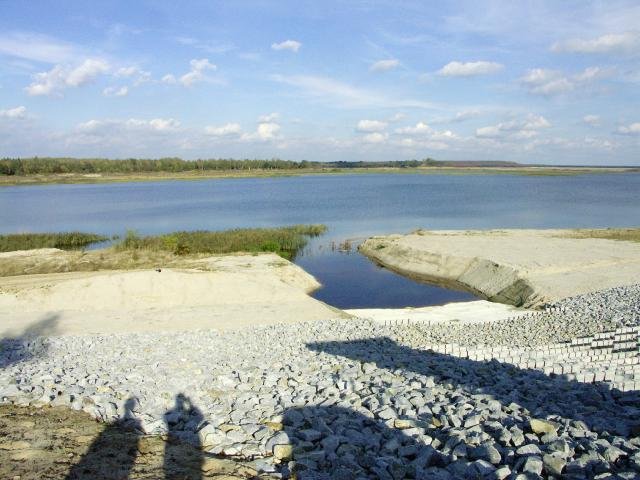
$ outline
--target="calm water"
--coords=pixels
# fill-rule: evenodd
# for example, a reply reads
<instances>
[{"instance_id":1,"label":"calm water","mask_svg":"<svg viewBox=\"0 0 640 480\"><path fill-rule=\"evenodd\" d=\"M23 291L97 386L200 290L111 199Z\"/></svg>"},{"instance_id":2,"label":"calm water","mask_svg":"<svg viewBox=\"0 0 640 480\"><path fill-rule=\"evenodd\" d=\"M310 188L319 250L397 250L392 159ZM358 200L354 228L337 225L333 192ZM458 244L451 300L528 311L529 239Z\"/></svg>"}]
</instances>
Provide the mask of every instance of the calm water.
<instances>
[{"instance_id":1,"label":"calm water","mask_svg":"<svg viewBox=\"0 0 640 480\"><path fill-rule=\"evenodd\" d=\"M122 233L130 227L143 234L182 230L269 226L303 223L325 223L329 228L329 233L312 242L296 262L319 279L324 286L315 297L339 307L387 307L431 305L472 298L468 294L416 283L377 267L356 252L347 254L332 250L331 244L378 234L406 232L419 228L433 229L611 227L640 225L640 174L543 177L500 175L391 175L312 176L291 178L231 179L90 185L60 185L0 188L0 233L77 230L108 234Z\"/></svg>"}]
</instances>

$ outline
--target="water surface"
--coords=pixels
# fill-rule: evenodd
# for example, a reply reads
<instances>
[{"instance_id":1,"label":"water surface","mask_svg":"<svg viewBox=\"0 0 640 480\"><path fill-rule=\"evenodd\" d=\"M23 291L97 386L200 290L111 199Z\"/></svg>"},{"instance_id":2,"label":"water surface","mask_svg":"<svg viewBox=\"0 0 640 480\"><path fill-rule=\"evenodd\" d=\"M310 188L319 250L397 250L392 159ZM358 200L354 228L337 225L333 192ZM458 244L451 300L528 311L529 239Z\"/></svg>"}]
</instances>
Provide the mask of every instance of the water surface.
<instances>
[{"instance_id":1,"label":"water surface","mask_svg":"<svg viewBox=\"0 0 640 480\"><path fill-rule=\"evenodd\" d=\"M302 223L324 223L330 228L327 234L311 242L296 262L315 276L324 286L314 296L340 308L420 306L472 299L470 294L417 283L380 268L352 250L349 255L330 248L346 239L360 240L371 235L408 232L418 228L439 229L622 227L640 225L640 173L545 177L506 175L452 175L374 174L184 181L83 185L55 185L0 188L0 229L1 233L76 230L108 234L122 233L127 229L135 229L143 235L182 230L277 226Z\"/></svg>"}]
</instances>

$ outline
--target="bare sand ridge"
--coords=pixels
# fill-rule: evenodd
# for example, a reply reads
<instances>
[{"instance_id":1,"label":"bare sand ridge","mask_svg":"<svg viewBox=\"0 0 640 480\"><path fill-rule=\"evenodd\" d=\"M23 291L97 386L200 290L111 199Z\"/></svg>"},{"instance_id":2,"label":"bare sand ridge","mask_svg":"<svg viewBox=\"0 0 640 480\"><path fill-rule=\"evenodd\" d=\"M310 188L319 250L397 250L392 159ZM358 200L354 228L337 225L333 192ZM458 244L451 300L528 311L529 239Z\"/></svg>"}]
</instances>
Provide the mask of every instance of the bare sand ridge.
<instances>
[{"instance_id":1,"label":"bare sand ridge","mask_svg":"<svg viewBox=\"0 0 640 480\"><path fill-rule=\"evenodd\" d=\"M347 317L344 313L306 295L321 285L313 277L297 266L273 254L211 257L197 260L198 266L207 266L206 271L191 269L80 272L16 276L0 278L0 337L16 335L47 318L53 330L45 333L52 334L115 333L149 331L205 329L209 328L226 329L249 325L298 322L341 317Z\"/></svg>"},{"instance_id":2,"label":"bare sand ridge","mask_svg":"<svg viewBox=\"0 0 640 480\"><path fill-rule=\"evenodd\" d=\"M450 285L469 290L491 301L526 307L533 307L564 298L614 287L634 284L640 282L640 243L594 238L568 238L573 230L493 230L489 231L419 231L406 235L393 235L369 238L360 246L361 252L390 269L418 280Z\"/></svg>"}]
</instances>

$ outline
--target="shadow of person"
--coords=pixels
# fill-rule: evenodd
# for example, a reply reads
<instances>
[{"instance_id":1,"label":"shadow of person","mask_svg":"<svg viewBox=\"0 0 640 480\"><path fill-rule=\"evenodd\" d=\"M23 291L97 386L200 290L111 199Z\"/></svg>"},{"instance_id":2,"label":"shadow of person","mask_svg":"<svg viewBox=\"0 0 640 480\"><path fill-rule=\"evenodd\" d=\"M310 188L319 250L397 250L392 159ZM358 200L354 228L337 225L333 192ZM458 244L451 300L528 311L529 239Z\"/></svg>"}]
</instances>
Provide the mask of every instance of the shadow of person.
<instances>
[{"instance_id":1,"label":"shadow of person","mask_svg":"<svg viewBox=\"0 0 640 480\"><path fill-rule=\"evenodd\" d=\"M122 418L106 427L94 441L78 463L72 466L66 478L68 480L92 480L96 479L111 480L123 480L128 478L136 460L141 429L140 423L133 414L137 399L130 397L125 404L125 412Z\"/></svg>"},{"instance_id":2,"label":"shadow of person","mask_svg":"<svg viewBox=\"0 0 640 480\"><path fill-rule=\"evenodd\" d=\"M276 458L281 457L280 471L284 478L312 479L342 479L346 480L358 478L394 479L405 478L438 478L446 473L444 467L447 463L444 455L427 443L432 440L426 436L424 441L417 435L413 437L396 428L390 427L380 420L376 420L350 409L336 406L310 406L288 409L283 416L284 434L276 435L277 443L271 447ZM482 474L471 466L469 472L475 478Z\"/></svg>"},{"instance_id":3,"label":"shadow of person","mask_svg":"<svg viewBox=\"0 0 640 480\"><path fill-rule=\"evenodd\" d=\"M201 412L185 394L177 394L175 401L175 405L173 409L166 412L164 416L168 431L168 437L165 443L164 460L163 465L166 480L197 480L202 478L202 469L204 458L199 437L195 433L203 420L203 416Z\"/></svg>"},{"instance_id":4,"label":"shadow of person","mask_svg":"<svg viewBox=\"0 0 640 480\"><path fill-rule=\"evenodd\" d=\"M375 363L378 367L398 372L410 382L416 374L424 377L414 379L420 383L427 377L437 384L447 384L464 389L468 393L488 396L499 401L504 410L514 403L527 409L532 417L556 416L571 421L582 421L592 430L599 433L606 432L628 437L640 430L640 391L622 392L603 382L587 383L570 380L561 375L547 375L539 370L522 368L495 360L481 361L472 360L426 350L419 350L399 344L385 336L360 340L319 342L306 344L309 349L364 362Z\"/></svg>"},{"instance_id":5,"label":"shadow of person","mask_svg":"<svg viewBox=\"0 0 640 480\"><path fill-rule=\"evenodd\" d=\"M47 343L42 341L42 337L55 334L60 316L57 314L50 314L41 320L25 329L19 336L0 338L0 368L5 368L18 363L26 361L37 356L44 356L47 351Z\"/></svg>"}]
</instances>

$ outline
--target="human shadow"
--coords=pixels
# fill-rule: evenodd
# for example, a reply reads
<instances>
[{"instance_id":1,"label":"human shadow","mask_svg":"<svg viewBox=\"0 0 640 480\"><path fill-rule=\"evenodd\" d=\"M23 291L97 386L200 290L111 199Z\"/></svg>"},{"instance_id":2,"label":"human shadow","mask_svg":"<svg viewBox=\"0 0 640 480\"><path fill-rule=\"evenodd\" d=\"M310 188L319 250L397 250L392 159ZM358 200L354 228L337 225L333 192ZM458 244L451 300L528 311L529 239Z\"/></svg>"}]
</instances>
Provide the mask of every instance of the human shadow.
<instances>
[{"instance_id":1,"label":"human shadow","mask_svg":"<svg viewBox=\"0 0 640 480\"><path fill-rule=\"evenodd\" d=\"M280 472L284 478L349 480L359 478L392 479L415 478L440 478L439 474L446 475L445 467L451 459L430 445L430 438L406 435L402 430L388 427L383 421L374 419L348 408L336 406L308 406L288 409L283 416L284 434L277 435L274 443L268 445L280 462ZM487 473L485 465L465 466L470 478L480 478Z\"/></svg>"},{"instance_id":2,"label":"human shadow","mask_svg":"<svg viewBox=\"0 0 640 480\"><path fill-rule=\"evenodd\" d=\"M132 397L125 402L125 413L122 418L106 427L94 441L78 463L74 464L65 479L70 480L91 480L95 479L112 480L123 480L128 478L135 463L138 451L139 442L141 435L141 424L135 417L133 412L138 400Z\"/></svg>"},{"instance_id":3,"label":"human shadow","mask_svg":"<svg viewBox=\"0 0 640 480\"><path fill-rule=\"evenodd\" d=\"M19 336L0 338L0 368L5 368L21 362L27 361L32 358L45 355L48 349L48 345L44 338L45 336L56 334L60 314L50 314L36 323L28 327Z\"/></svg>"},{"instance_id":4,"label":"human shadow","mask_svg":"<svg viewBox=\"0 0 640 480\"><path fill-rule=\"evenodd\" d=\"M166 480L197 480L202 478L201 468L204 462L204 456L199 438L195 433L204 418L202 413L192 402L188 397L181 393L176 396L174 408L166 412L164 416L168 431L168 436L165 444L163 468Z\"/></svg>"},{"instance_id":5,"label":"human shadow","mask_svg":"<svg viewBox=\"0 0 640 480\"><path fill-rule=\"evenodd\" d=\"M542 418L553 416L570 421L582 421L593 431L599 433L606 432L626 437L640 433L640 391L621 392L604 382L586 383L570 380L562 375L547 375L539 370L522 368L495 360L477 361L426 350L419 350L401 345L386 337L380 337L360 340L317 342L307 344L309 349L344 357L363 362L371 362L382 368L401 374L407 383L414 380L423 384L427 378L438 384L451 384L473 394L481 394L490 399L498 400L502 409L515 408L519 405L527 409L531 417Z\"/></svg>"}]
</instances>

